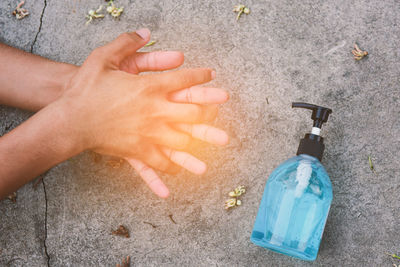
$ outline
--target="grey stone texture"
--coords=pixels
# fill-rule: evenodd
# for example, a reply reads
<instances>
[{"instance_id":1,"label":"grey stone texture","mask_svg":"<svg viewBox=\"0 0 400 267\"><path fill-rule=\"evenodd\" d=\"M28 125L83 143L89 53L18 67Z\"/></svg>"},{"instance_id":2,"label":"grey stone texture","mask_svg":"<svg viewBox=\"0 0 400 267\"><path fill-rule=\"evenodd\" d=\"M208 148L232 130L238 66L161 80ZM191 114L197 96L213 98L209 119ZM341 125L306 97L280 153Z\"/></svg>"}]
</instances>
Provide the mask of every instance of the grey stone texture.
<instances>
[{"instance_id":1,"label":"grey stone texture","mask_svg":"<svg viewBox=\"0 0 400 267\"><path fill-rule=\"evenodd\" d=\"M118 20L108 16L85 26L85 12L105 2L101 0L27 0L26 7L32 14L19 22L10 14L18 1L5 0L0 2L0 41L57 61L81 64L92 50L112 40L121 33L144 27L150 27L155 45L142 50L182 50L185 54L185 67L214 67L218 78L211 84L227 89L231 95L230 101L222 106L215 125L227 131L231 138L230 144L222 148L196 143L191 149L194 155L208 163L209 172L199 177L184 171L175 176L162 175L163 179L172 191L167 201L156 198L127 164L118 169L108 167L104 156L99 164L94 162L90 153L83 153L51 169L35 190L31 182L19 190L16 205L7 200L0 202L0 266L114 266L129 254L134 266L389 266L400 263L384 253L400 253L400 169L399 165L400 147L400 64L399 55L400 33L400 7L398 1L390 0L357 1L353 0L324 1L320 0L243 1L252 11L237 21L232 10L237 1L193 1L115 0L126 9ZM310 112L301 110L291 110L291 101L302 101L328 106L334 110L322 133L325 138L326 150L323 160L333 184L334 197L317 261L304 262L257 247L250 242L250 235L267 177L276 166L296 153L299 139L311 129ZM0 107L0 133L5 133L30 117L30 113L7 107ZM223 207L228 192L240 184L247 187L242 206L227 212ZM362 61L354 61L351 52L355 41L370 54ZM131 238L110 235L121 223L130 229ZM375 174L369 169L368 154L372 157L376 170ZM176 224L169 219L171 213Z\"/></svg>"}]
</instances>

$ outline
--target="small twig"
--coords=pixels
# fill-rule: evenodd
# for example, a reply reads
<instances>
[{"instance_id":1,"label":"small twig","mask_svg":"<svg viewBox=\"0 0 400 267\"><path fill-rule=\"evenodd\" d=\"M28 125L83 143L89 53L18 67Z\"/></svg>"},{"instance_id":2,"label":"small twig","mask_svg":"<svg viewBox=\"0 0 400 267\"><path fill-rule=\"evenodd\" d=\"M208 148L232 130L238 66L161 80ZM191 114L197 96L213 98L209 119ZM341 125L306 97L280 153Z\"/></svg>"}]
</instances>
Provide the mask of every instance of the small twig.
<instances>
[{"instance_id":1,"label":"small twig","mask_svg":"<svg viewBox=\"0 0 400 267\"><path fill-rule=\"evenodd\" d=\"M267 104L269 104L269 100L267 96L266 99Z\"/></svg>"},{"instance_id":2,"label":"small twig","mask_svg":"<svg viewBox=\"0 0 400 267\"><path fill-rule=\"evenodd\" d=\"M400 256L397 255L393 253L394 254L387 253L387 252L385 253L393 258L400 259Z\"/></svg>"},{"instance_id":3,"label":"small twig","mask_svg":"<svg viewBox=\"0 0 400 267\"><path fill-rule=\"evenodd\" d=\"M144 221L143 223L150 225L154 228L157 228L157 226L149 222Z\"/></svg>"},{"instance_id":4,"label":"small twig","mask_svg":"<svg viewBox=\"0 0 400 267\"><path fill-rule=\"evenodd\" d=\"M157 42L153 40L153 41L148 42L145 46L144 44L144 47L148 47L153 45Z\"/></svg>"},{"instance_id":5,"label":"small twig","mask_svg":"<svg viewBox=\"0 0 400 267\"><path fill-rule=\"evenodd\" d=\"M169 215L168 215L171 221L175 224L177 224L175 220L174 220L172 216L174 215L171 214Z\"/></svg>"}]
</instances>

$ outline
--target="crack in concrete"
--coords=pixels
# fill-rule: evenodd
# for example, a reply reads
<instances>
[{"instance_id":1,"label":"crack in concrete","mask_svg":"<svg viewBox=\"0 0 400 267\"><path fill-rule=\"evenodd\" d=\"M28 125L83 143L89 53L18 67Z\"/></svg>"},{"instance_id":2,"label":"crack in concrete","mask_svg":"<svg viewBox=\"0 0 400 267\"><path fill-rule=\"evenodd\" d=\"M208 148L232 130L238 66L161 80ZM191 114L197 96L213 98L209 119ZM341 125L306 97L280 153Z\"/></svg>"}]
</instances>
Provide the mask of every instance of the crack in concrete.
<instances>
[{"instance_id":1,"label":"crack in concrete","mask_svg":"<svg viewBox=\"0 0 400 267\"><path fill-rule=\"evenodd\" d=\"M42 21L46 7L47 7L47 0L44 0L44 6L40 17L40 21L39 28L35 36L34 40L31 45L30 52L33 53L33 49L36 43L38 36L41 31L42 25Z\"/></svg>"},{"instance_id":2,"label":"crack in concrete","mask_svg":"<svg viewBox=\"0 0 400 267\"><path fill-rule=\"evenodd\" d=\"M48 204L47 193L45 183L45 177L42 178L42 183L44 192L45 202L45 223L44 221L45 227L45 231L44 246L45 254L47 258L47 266L50 267L50 257L47 250L47 246L46 242L47 240L47 226Z\"/></svg>"}]
</instances>

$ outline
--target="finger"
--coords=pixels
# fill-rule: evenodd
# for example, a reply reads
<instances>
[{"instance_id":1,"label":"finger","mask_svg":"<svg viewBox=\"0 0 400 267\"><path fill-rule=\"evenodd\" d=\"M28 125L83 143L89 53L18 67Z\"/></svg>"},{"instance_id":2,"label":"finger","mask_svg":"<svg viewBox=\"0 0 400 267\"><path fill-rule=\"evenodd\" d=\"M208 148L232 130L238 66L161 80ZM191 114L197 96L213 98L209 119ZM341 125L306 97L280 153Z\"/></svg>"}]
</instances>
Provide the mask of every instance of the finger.
<instances>
[{"instance_id":1,"label":"finger","mask_svg":"<svg viewBox=\"0 0 400 267\"><path fill-rule=\"evenodd\" d=\"M201 106L203 113L202 118L202 122L213 122L217 116L218 114L218 107L215 103L215 105Z\"/></svg>"},{"instance_id":2,"label":"finger","mask_svg":"<svg viewBox=\"0 0 400 267\"><path fill-rule=\"evenodd\" d=\"M118 65L127 57L131 55L148 42L150 38L150 31L147 29L141 29L135 32L124 33L120 35L113 41L105 46L104 45L103 51L109 56L113 63Z\"/></svg>"},{"instance_id":3,"label":"finger","mask_svg":"<svg viewBox=\"0 0 400 267\"><path fill-rule=\"evenodd\" d=\"M150 71L162 71L176 68L182 65L184 61L184 56L182 52L176 51L156 51L154 52L150 52L146 53L140 52L136 53L133 59L135 61L137 68L139 72Z\"/></svg>"},{"instance_id":4,"label":"finger","mask_svg":"<svg viewBox=\"0 0 400 267\"><path fill-rule=\"evenodd\" d=\"M215 78L215 71L211 69L207 68L199 68L197 69L183 69L171 72L161 73L157 74L153 74L151 78L156 84L155 88L159 89L161 88L167 92L174 91L205 83L210 81Z\"/></svg>"},{"instance_id":5,"label":"finger","mask_svg":"<svg viewBox=\"0 0 400 267\"><path fill-rule=\"evenodd\" d=\"M166 173L173 174L177 173L179 171L179 167L177 166L166 157L159 149L156 145L148 145L144 154L141 158L142 161L147 165L151 167Z\"/></svg>"},{"instance_id":6,"label":"finger","mask_svg":"<svg viewBox=\"0 0 400 267\"><path fill-rule=\"evenodd\" d=\"M207 168L206 164L188 153L180 151L173 150L165 147L163 147L162 150L165 155L173 162L191 172L195 174L201 175L201 174L205 173Z\"/></svg>"},{"instance_id":7,"label":"finger","mask_svg":"<svg viewBox=\"0 0 400 267\"><path fill-rule=\"evenodd\" d=\"M169 191L167 187L162 181L154 170L145 164L141 161L136 159L126 159L131 166L132 166L145 182L152 191L158 196L162 198L167 198L169 195Z\"/></svg>"},{"instance_id":8,"label":"finger","mask_svg":"<svg viewBox=\"0 0 400 267\"><path fill-rule=\"evenodd\" d=\"M229 95L226 91L219 88L203 87L198 86L194 86L189 88L175 92L171 93L168 100L180 103L206 104L220 104L224 103L229 99Z\"/></svg>"},{"instance_id":9,"label":"finger","mask_svg":"<svg viewBox=\"0 0 400 267\"><path fill-rule=\"evenodd\" d=\"M151 143L155 143L156 144L166 146L175 149L182 150L188 147L192 140L190 136L185 133L180 132L167 125L159 126L158 124L157 129L157 131L150 131L155 133L151 136L147 136L147 137Z\"/></svg>"},{"instance_id":10,"label":"finger","mask_svg":"<svg viewBox=\"0 0 400 267\"><path fill-rule=\"evenodd\" d=\"M209 122L214 120L217 115L218 111L218 107L216 105L208 106L202 106L195 104L172 103L168 103L167 107L164 112L165 117L171 122L186 123L196 123Z\"/></svg>"},{"instance_id":11,"label":"finger","mask_svg":"<svg viewBox=\"0 0 400 267\"><path fill-rule=\"evenodd\" d=\"M194 138L207 142L214 145L224 145L228 144L229 140L229 136L227 135L225 131L219 129L208 125L202 124L176 124L175 127L181 131L182 131L190 135Z\"/></svg>"}]
</instances>

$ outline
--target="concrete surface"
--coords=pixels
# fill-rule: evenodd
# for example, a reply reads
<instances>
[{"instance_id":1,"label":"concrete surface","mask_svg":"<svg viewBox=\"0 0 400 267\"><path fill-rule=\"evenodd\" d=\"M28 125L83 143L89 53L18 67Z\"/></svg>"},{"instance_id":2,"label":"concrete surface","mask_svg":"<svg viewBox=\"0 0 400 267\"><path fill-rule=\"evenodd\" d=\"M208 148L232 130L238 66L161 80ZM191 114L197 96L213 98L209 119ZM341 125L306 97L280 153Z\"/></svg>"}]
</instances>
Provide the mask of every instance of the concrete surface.
<instances>
[{"instance_id":1,"label":"concrete surface","mask_svg":"<svg viewBox=\"0 0 400 267\"><path fill-rule=\"evenodd\" d=\"M399 179L400 123L400 64L399 55L400 33L400 6L396 0L355 1L349 0L261 1L247 0L242 2L250 7L252 13L236 21L232 9L237 1L193 1L115 0L126 9L120 19L115 20L108 16L85 27L85 12L102 4L104 0L61 0L25 1L32 15L18 22L11 14L18 1L0 1L0 41L55 60L81 64L92 49L113 40L120 33L148 26L158 44L144 50L183 50L186 56L185 67L211 66L217 70L217 78L213 84L230 90L232 100L222 107L216 125L228 131L232 142L225 148L196 145L193 153L208 163L209 171L200 178L183 171L176 176L162 176L172 193L168 200L157 199L126 164L120 170L106 167L106 157L99 164L93 161L90 154L84 153L51 169L35 190L30 183L19 190L17 204L5 200L0 203L0 266L114 266L129 254L134 266L391 266L400 262L389 258L384 252L400 253L400 224L398 218L400 211ZM317 260L311 264L255 247L249 239L267 176L280 162L295 154L299 139L311 129L310 112L290 109L290 102L299 100L324 105L335 111L322 131L327 144L323 161L333 183L334 198ZM0 133L4 134L29 117L30 113L6 107L0 107ZM244 205L227 213L223 208L227 193L239 184L245 184L248 190L242 199ZM369 57L357 63L350 54L354 41L369 52ZM132 238L115 237L109 233L121 224L128 226ZM377 174L369 170L368 155L372 156ZM170 213L176 223L169 220Z\"/></svg>"}]
</instances>

